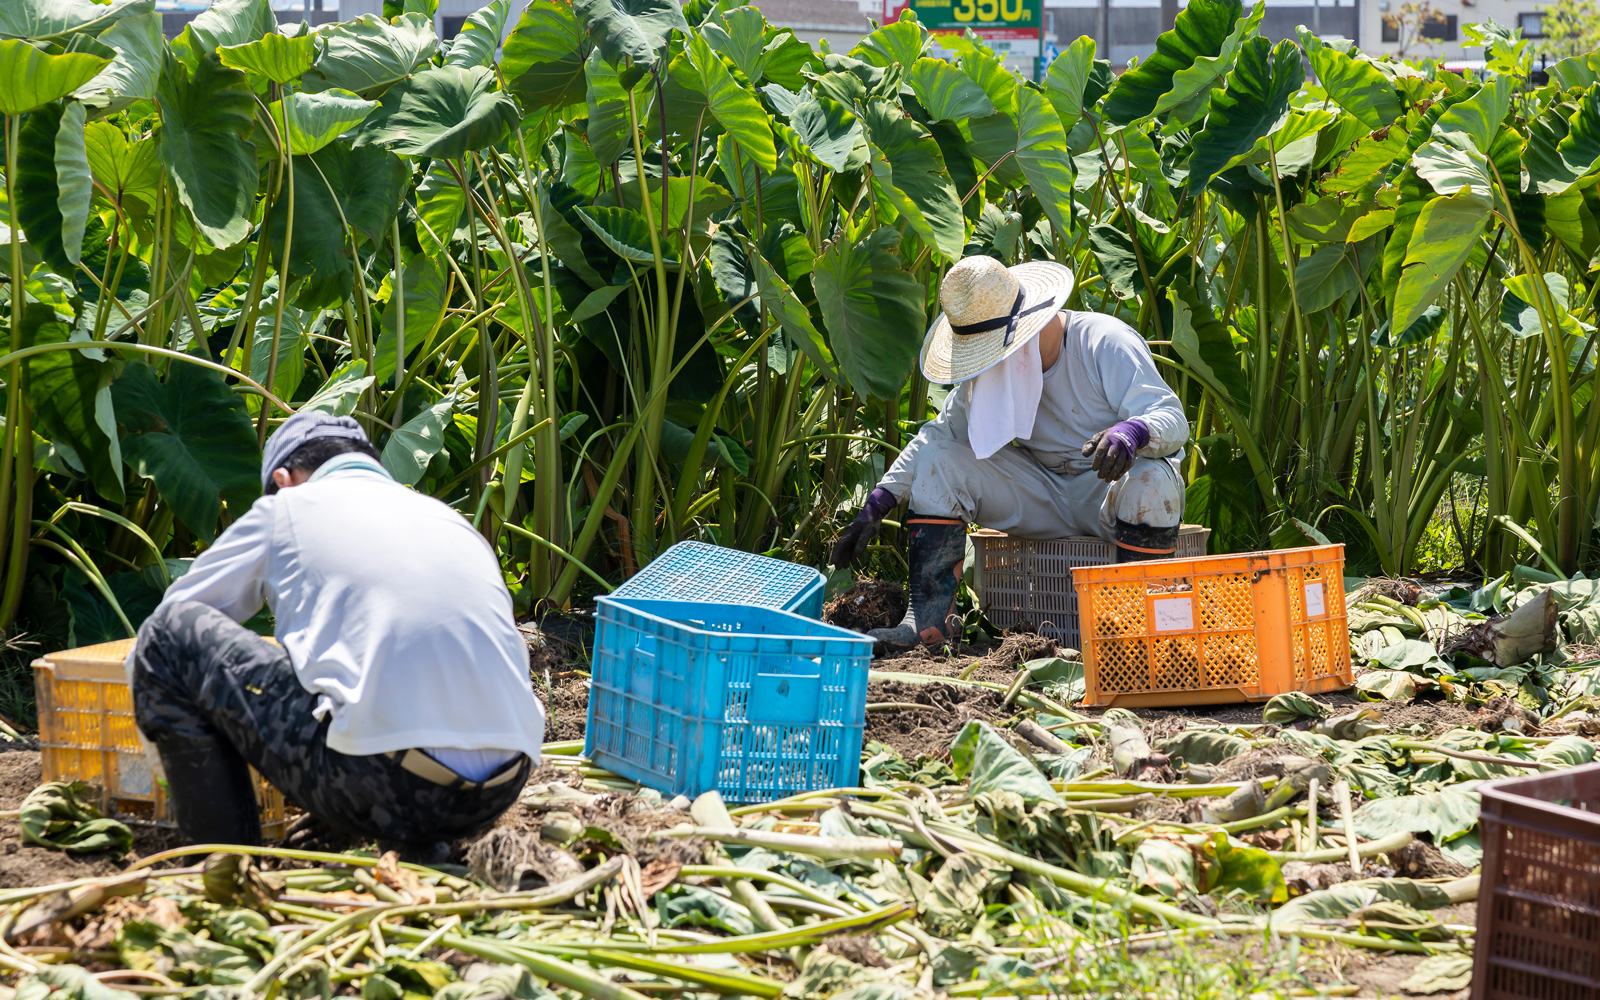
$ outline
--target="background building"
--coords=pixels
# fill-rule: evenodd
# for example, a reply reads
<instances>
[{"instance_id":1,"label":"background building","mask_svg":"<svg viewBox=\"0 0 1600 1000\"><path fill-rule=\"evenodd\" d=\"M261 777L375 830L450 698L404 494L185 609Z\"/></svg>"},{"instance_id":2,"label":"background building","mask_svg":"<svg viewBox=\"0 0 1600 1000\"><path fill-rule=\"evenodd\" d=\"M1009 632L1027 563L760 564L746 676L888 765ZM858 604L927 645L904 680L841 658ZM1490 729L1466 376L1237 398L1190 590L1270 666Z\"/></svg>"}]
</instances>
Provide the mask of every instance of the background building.
<instances>
[{"instance_id":1,"label":"background building","mask_svg":"<svg viewBox=\"0 0 1600 1000\"><path fill-rule=\"evenodd\" d=\"M1268 0L1261 31L1272 39L1294 38L1296 27L1303 24L1324 36L1354 39L1364 51L1418 58L1440 58L1470 69L1482 51L1463 48L1466 24L1491 19L1502 25L1521 28L1526 39L1543 39L1543 0L1330 0L1315 4L1299 0ZM1155 41L1180 6L1161 0L1107 0L1106 25L1102 31L1100 0L1045 0L1046 40L1061 49L1083 34L1097 39L1100 57L1109 57L1117 69L1154 51ZM772 24L793 28L797 37L813 45L826 38L834 52L847 52L885 13L885 0L754 0ZM382 11L382 0L275 0L280 22L306 20L315 25ZM482 0L440 0L435 22L441 38L452 38ZM174 36L207 4L194 0L159 0L167 35ZM1008 57L1008 65L1020 73L1033 75L1033 49L1024 47Z\"/></svg>"},{"instance_id":2,"label":"background building","mask_svg":"<svg viewBox=\"0 0 1600 1000\"><path fill-rule=\"evenodd\" d=\"M1102 37L1098 24L1098 0L1045 0L1050 30L1061 48L1083 34L1097 39L1097 53L1120 69L1132 58L1142 58L1154 51L1156 38L1164 29L1160 0L1115 0L1109 7L1109 47ZM1333 0L1316 5L1301 2L1279 3L1268 0L1262 24L1262 34L1275 40L1294 37L1297 25L1304 25L1322 35L1357 38L1359 3L1369 6L1383 0ZM1247 10L1253 0L1245 0Z\"/></svg>"},{"instance_id":3,"label":"background building","mask_svg":"<svg viewBox=\"0 0 1600 1000\"><path fill-rule=\"evenodd\" d=\"M1365 51L1401 55L1411 58L1434 58L1471 63L1482 59L1482 49L1463 49L1461 43L1468 41L1463 29L1466 24L1490 20L1507 27L1521 28L1525 38L1537 40L1544 38L1542 9L1546 4L1530 0L1362 0L1360 44Z\"/></svg>"}]
</instances>

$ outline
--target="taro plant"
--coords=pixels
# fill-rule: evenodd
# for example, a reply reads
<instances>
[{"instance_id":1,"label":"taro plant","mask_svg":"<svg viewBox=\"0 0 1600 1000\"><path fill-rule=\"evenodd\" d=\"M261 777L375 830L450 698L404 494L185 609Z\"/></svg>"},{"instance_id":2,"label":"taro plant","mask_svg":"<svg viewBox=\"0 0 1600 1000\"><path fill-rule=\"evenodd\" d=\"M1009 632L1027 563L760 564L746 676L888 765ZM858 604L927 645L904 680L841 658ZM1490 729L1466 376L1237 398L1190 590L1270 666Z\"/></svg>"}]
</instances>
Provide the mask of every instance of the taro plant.
<instances>
[{"instance_id":1,"label":"taro plant","mask_svg":"<svg viewBox=\"0 0 1600 1000\"><path fill-rule=\"evenodd\" d=\"M946 39L943 60L914 18L876 27L847 53L812 47L731 0L534 0L513 23L506 2L489 3L448 43L436 41L427 0L319 28L278 24L265 0L220 0L169 41L149 0L96 4L17 0L0 15L0 105L5 143L4 444L0 454L0 630L22 618L82 641L127 634L173 574L256 496L260 441L290 412L307 407L356 416L398 479L454 505L498 549L522 611L614 585L679 539L696 538L821 563L832 531L945 394L915 372L943 269L966 253L1068 262L1080 277L1071 307L1119 314L1146 337L1192 416L1189 517L1213 526L1218 549L1345 540L1355 563L1408 572L1439 502L1471 482L1484 502L1453 525L1472 565L1498 572L1527 557L1532 536L1565 572L1594 562L1592 509L1600 498L1600 414L1592 404L1600 64L1588 54L1564 60L1535 88L1526 43L1492 24L1475 27L1489 68L1476 80L1315 39L1272 43L1238 0L1193 0L1147 60L1116 76L1086 37L1069 45L1039 86L1015 77L978 39Z\"/></svg>"}]
</instances>

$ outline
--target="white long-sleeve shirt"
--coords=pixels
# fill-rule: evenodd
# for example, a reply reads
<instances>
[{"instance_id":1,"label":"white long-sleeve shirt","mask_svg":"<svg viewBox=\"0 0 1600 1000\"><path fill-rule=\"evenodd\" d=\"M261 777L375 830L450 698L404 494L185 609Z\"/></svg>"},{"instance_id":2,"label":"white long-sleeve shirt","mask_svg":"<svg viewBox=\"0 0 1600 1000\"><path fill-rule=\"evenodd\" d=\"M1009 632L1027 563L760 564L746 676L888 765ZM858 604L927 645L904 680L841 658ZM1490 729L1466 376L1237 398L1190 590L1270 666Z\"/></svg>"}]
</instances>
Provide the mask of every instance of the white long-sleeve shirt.
<instances>
[{"instance_id":1,"label":"white long-sleeve shirt","mask_svg":"<svg viewBox=\"0 0 1600 1000\"><path fill-rule=\"evenodd\" d=\"M1188 437L1188 425L1179 400L1159 374L1148 346L1135 330L1114 317L1092 312L1064 311L1063 350L1044 377L1044 386L1031 437L1014 443L1032 453L1047 470L1068 476L1091 471L1092 457L1082 456L1082 446L1096 433L1126 419L1137 418L1150 430L1150 441L1138 454L1149 459L1179 456ZM967 440L972 382L952 388L938 417L928 422L902 451L878 484L904 502L909 496L918 448L929 440Z\"/></svg>"},{"instance_id":2,"label":"white long-sleeve shirt","mask_svg":"<svg viewBox=\"0 0 1600 1000\"><path fill-rule=\"evenodd\" d=\"M302 686L319 697L318 711L333 714L326 744L342 754L364 755L416 748L497 752L500 760L521 751L538 760L544 731L544 711L531 689L526 642L515 627L511 600L497 560L484 538L449 506L399 484L369 461L341 454L325 465L311 481L260 498L169 587L162 602L199 601L243 622L268 604L276 617L276 637L285 648ZM454 759L469 762L484 755L464 754Z\"/></svg>"}]
</instances>

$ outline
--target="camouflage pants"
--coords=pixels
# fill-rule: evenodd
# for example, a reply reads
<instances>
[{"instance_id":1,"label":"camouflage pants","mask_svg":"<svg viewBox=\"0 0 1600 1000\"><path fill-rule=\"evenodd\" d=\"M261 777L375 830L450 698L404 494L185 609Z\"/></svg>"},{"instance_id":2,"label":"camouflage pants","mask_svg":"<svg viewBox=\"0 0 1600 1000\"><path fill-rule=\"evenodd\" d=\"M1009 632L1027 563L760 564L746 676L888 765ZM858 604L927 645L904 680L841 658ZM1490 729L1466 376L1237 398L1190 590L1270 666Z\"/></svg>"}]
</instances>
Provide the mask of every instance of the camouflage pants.
<instances>
[{"instance_id":1,"label":"camouflage pants","mask_svg":"<svg viewBox=\"0 0 1600 1000\"><path fill-rule=\"evenodd\" d=\"M490 788L452 788L413 774L387 755L345 755L326 746L328 722L312 715L318 697L302 687L285 650L263 639L210 606L194 602L180 602L161 608L140 627L131 680L136 724L159 749L163 741L210 742L234 753L241 769L247 761L292 802L345 833L391 841L418 842L455 839L485 827L515 802L532 766L527 756L521 757L515 778Z\"/></svg>"}]
</instances>

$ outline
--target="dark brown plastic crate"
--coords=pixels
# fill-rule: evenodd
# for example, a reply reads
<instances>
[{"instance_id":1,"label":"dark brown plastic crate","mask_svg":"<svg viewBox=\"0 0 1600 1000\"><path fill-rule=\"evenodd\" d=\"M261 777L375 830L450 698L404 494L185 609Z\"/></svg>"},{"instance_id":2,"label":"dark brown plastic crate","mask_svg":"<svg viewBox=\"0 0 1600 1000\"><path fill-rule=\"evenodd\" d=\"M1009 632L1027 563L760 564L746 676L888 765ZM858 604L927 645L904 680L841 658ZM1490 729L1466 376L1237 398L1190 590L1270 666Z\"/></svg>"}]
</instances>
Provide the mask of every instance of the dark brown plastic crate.
<instances>
[{"instance_id":1,"label":"dark brown plastic crate","mask_svg":"<svg viewBox=\"0 0 1600 1000\"><path fill-rule=\"evenodd\" d=\"M1483 849L1472 995L1475 1000L1600 1000L1600 763L1546 774L1483 783L1480 816Z\"/></svg>"}]
</instances>

